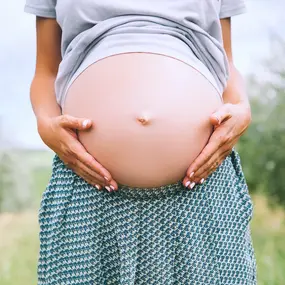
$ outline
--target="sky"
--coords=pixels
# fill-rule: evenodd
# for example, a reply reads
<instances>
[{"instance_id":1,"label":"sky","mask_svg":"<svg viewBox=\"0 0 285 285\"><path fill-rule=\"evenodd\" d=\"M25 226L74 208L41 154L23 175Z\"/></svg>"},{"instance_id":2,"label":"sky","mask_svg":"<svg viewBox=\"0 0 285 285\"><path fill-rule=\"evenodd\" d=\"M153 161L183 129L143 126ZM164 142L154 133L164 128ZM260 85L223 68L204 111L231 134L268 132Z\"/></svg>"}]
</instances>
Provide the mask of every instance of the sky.
<instances>
[{"instance_id":1,"label":"sky","mask_svg":"<svg viewBox=\"0 0 285 285\"><path fill-rule=\"evenodd\" d=\"M35 41L35 16L23 12L25 0L11 1L2 1L1 6L0 29L1 35L0 48L0 146L5 147L10 146L28 148L46 148L37 133L36 123L29 99L29 90L34 71L36 46ZM285 31L284 33L285 19L284 15L285 7L285 0L246 0L248 10L246 14L234 17L232 20L232 35L234 59L237 68L245 75L253 73L262 75L263 71L262 61L270 55L270 33L274 32L282 35L282 28L285 40Z\"/></svg>"}]
</instances>

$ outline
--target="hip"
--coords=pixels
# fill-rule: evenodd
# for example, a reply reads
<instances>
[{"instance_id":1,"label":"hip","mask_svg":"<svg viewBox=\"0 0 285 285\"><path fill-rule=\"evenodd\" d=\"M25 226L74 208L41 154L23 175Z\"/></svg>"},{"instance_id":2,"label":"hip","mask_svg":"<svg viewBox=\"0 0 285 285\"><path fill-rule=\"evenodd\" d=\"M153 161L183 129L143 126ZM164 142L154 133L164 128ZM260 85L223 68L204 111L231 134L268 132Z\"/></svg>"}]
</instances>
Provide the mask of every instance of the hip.
<instances>
[{"instance_id":1,"label":"hip","mask_svg":"<svg viewBox=\"0 0 285 285\"><path fill-rule=\"evenodd\" d=\"M89 284L90 280L95 284L133 284L135 279L138 284L149 284L148 276L153 276L152 283L163 284L175 284L179 282L185 284L246 284L250 285L255 284L255 262L248 227L252 214L252 204L243 175L238 155L234 150L222 164L207 180L204 185L199 185L193 192L187 189L179 182L161 187L146 189L120 185L118 192L100 191L90 185L66 167L59 158L55 155L51 180L43 196L39 217L40 223L41 250L40 254L39 273L42 284L66 284L75 279L74 284Z\"/></svg>"}]
</instances>

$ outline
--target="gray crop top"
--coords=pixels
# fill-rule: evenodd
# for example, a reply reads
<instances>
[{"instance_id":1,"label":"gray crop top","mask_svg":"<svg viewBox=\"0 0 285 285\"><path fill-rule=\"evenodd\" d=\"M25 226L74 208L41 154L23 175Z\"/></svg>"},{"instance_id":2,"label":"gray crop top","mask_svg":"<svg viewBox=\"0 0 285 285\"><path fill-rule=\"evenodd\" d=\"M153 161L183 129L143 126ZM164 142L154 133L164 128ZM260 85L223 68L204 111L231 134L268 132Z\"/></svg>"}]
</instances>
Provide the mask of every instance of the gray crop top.
<instances>
[{"instance_id":1,"label":"gray crop top","mask_svg":"<svg viewBox=\"0 0 285 285\"><path fill-rule=\"evenodd\" d=\"M223 46L220 19L230 17L245 12L245 5L244 0L79 0L26 0L25 11L42 17L55 18L62 29L62 41L61 45L62 59L55 84L57 102L62 106L66 91L72 79L88 53L96 51L98 59L109 55L132 51L149 52L155 52L181 58L186 61L190 56L187 51L191 52L200 63L209 71L220 94L225 88L229 73L227 59Z\"/></svg>"}]
</instances>

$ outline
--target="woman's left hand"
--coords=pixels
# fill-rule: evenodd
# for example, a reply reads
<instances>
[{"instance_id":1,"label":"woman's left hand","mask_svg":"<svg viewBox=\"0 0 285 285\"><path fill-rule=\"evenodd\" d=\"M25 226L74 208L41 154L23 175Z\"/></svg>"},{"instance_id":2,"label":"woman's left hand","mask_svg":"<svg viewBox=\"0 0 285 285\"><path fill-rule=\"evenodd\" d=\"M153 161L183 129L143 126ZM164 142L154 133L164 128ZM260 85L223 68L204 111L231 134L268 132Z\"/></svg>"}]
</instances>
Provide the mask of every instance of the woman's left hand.
<instances>
[{"instance_id":1,"label":"woman's left hand","mask_svg":"<svg viewBox=\"0 0 285 285\"><path fill-rule=\"evenodd\" d=\"M211 115L210 119L211 123L214 127L214 130L207 144L197 158L193 162L188 169L185 177L183 181L184 186L193 189L196 184L200 184L204 182L210 174L214 172L231 152L241 135L246 131L251 121L251 111L248 103L242 103L234 104L226 103L219 108L216 112Z\"/></svg>"}]
</instances>

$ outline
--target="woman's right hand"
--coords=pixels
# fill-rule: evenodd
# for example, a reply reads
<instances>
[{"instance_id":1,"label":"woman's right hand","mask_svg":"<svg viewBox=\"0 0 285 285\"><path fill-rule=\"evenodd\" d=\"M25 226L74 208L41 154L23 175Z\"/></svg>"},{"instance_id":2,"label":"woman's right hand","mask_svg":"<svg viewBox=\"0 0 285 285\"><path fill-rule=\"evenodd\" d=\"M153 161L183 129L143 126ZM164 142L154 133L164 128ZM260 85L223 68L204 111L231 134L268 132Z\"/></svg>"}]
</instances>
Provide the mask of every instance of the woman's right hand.
<instances>
[{"instance_id":1,"label":"woman's right hand","mask_svg":"<svg viewBox=\"0 0 285 285\"><path fill-rule=\"evenodd\" d=\"M50 118L38 119L38 131L41 138L46 145L55 152L68 168L70 168L78 175L90 184L94 186L99 190L105 187L110 192L118 189L118 185L112 178L111 174L87 152L83 145L79 142L76 130L84 131L90 129L92 125L92 121L88 119L77 118L67 115L62 115Z\"/></svg>"}]
</instances>

